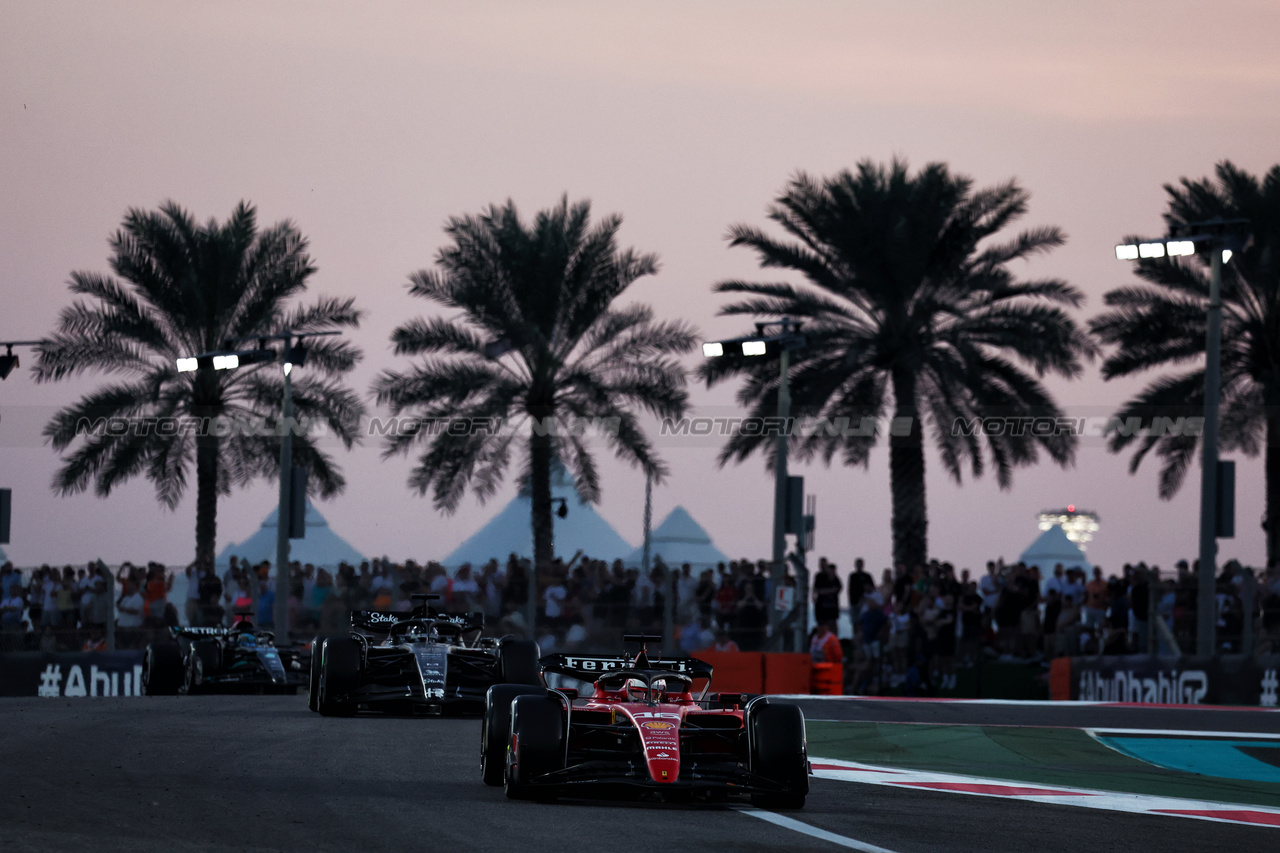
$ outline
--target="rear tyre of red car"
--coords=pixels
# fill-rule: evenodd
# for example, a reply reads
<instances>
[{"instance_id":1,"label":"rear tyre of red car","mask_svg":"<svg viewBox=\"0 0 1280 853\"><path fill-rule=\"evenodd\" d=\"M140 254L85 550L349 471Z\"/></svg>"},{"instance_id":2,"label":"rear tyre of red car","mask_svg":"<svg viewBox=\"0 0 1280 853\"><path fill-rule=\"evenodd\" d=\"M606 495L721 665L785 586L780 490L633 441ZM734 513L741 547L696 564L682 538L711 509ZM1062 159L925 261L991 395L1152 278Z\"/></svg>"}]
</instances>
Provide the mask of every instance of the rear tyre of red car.
<instances>
[{"instance_id":1,"label":"rear tyre of red car","mask_svg":"<svg viewBox=\"0 0 1280 853\"><path fill-rule=\"evenodd\" d=\"M350 637L336 637L324 640L321 646L321 658L319 676L319 696L317 702L319 714L326 716L351 716L356 712L353 704L337 701L359 688L361 679L361 651L359 643Z\"/></svg>"},{"instance_id":2,"label":"rear tyre of red car","mask_svg":"<svg viewBox=\"0 0 1280 853\"><path fill-rule=\"evenodd\" d=\"M144 695L177 695L183 685L184 671L181 650L176 644L152 644L147 646L144 655L142 686Z\"/></svg>"},{"instance_id":3,"label":"rear tyre of red car","mask_svg":"<svg viewBox=\"0 0 1280 853\"><path fill-rule=\"evenodd\" d=\"M546 696L527 695L518 697L513 701L510 731L512 747L508 752L504 785L506 796L511 799L536 799L550 802L556 798L555 788L538 787L533 782L540 776L562 767L564 755L564 729L561 703Z\"/></svg>"},{"instance_id":4,"label":"rear tyre of red car","mask_svg":"<svg viewBox=\"0 0 1280 853\"><path fill-rule=\"evenodd\" d=\"M787 793L752 795L753 804L762 808L781 809L798 809L803 807L808 790L808 773L803 714L798 706L786 704L770 704L755 710L750 719L752 744L751 768L754 772L789 788Z\"/></svg>"},{"instance_id":5,"label":"rear tyre of red car","mask_svg":"<svg viewBox=\"0 0 1280 853\"><path fill-rule=\"evenodd\" d=\"M499 650L500 674L502 681L508 684L535 685L541 686L542 682L539 664L540 651L537 643L531 640L507 639L501 643Z\"/></svg>"},{"instance_id":6,"label":"rear tyre of red car","mask_svg":"<svg viewBox=\"0 0 1280 853\"><path fill-rule=\"evenodd\" d=\"M512 703L516 697L525 695L546 696L546 689L518 684L497 684L490 687L486 695L486 706L482 724L481 739L482 743L481 764L483 782L494 787L503 785L507 758L506 753L510 735Z\"/></svg>"}]
</instances>

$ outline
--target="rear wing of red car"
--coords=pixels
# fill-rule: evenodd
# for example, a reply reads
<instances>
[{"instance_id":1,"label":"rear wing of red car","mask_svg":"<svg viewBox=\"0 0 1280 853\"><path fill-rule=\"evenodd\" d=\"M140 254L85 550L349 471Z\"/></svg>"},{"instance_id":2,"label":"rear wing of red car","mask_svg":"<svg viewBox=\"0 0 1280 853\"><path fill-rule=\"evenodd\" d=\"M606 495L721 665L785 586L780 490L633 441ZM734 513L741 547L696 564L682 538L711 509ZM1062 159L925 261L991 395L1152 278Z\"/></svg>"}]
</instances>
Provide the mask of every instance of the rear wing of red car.
<instances>
[{"instance_id":1,"label":"rear wing of red car","mask_svg":"<svg viewBox=\"0 0 1280 853\"><path fill-rule=\"evenodd\" d=\"M541 657L539 664L544 673L556 673L587 682L594 682L606 673L637 669L635 658L624 655L599 655L566 653L558 653ZM692 657L668 658L653 657L640 665L646 671L662 670L681 674L693 679L711 679L713 671L712 665Z\"/></svg>"}]
</instances>

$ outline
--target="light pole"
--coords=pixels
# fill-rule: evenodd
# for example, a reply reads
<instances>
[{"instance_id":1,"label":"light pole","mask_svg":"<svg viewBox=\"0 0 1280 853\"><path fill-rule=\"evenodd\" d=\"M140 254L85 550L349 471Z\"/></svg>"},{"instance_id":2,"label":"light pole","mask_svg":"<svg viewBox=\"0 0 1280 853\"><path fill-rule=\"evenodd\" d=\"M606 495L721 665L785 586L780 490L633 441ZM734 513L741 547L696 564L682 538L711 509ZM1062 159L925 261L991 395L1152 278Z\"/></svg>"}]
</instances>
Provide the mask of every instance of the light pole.
<instances>
[{"instance_id":1,"label":"light pole","mask_svg":"<svg viewBox=\"0 0 1280 853\"><path fill-rule=\"evenodd\" d=\"M293 413L291 393L291 370L306 363L307 350L303 343L306 338L337 335L339 331L305 332L286 331L270 335L248 336L228 339L224 344L224 350L176 360L178 372L187 372L202 369L236 369L242 366L279 360L282 365L283 383L281 418L279 429L281 440L279 463L280 467L279 500L277 515L277 539L274 613L274 629L284 643L289 641L288 617L290 530L293 469L292 463ZM231 351L232 344L248 340L257 341L259 346L253 350ZM283 343L279 353L267 347L268 340ZM305 493L299 496L305 512Z\"/></svg>"},{"instance_id":2,"label":"light pole","mask_svg":"<svg viewBox=\"0 0 1280 853\"><path fill-rule=\"evenodd\" d=\"M756 323L756 335L702 344L704 357L712 358L729 356L758 357L773 354L778 355L780 373L777 397L777 432L775 448L775 485L772 545L771 586L774 596L781 586L785 572L785 540L787 528L788 470L788 450L790 409L789 372L790 352L805 347L805 338L800 333L801 323L785 317L774 323ZM781 616L773 600L768 605L771 642L778 642Z\"/></svg>"},{"instance_id":3,"label":"light pole","mask_svg":"<svg viewBox=\"0 0 1280 853\"><path fill-rule=\"evenodd\" d=\"M1172 224L1169 238L1116 245L1116 257L1121 260L1137 260L1192 256L1201 251L1210 253L1210 278L1209 301L1206 313L1206 360L1205 364L1202 445L1202 469L1200 502L1196 653L1200 656L1215 655L1217 612L1215 590L1218 506L1218 447L1220 392L1221 308L1221 276L1223 263L1230 260L1233 251L1242 251L1250 242L1247 220L1225 220L1219 217L1209 221Z\"/></svg>"}]
</instances>

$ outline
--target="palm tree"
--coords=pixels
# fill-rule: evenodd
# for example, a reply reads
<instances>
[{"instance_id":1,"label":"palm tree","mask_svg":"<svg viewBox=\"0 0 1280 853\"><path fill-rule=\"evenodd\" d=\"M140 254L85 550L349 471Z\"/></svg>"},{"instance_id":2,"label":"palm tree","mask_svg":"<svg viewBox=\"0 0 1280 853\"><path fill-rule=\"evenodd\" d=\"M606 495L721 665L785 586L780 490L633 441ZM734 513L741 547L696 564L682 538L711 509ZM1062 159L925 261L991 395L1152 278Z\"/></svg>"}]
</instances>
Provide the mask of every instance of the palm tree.
<instances>
[{"instance_id":1,"label":"palm tree","mask_svg":"<svg viewBox=\"0 0 1280 853\"><path fill-rule=\"evenodd\" d=\"M457 312L452 318L414 319L396 329L392 337L397 355L424 357L406 371L384 371L373 386L378 399L398 415L410 411L424 420L465 428L401 430L386 441L384 456L405 452L415 443L426 445L408 482L420 495L431 491L436 509L453 512L470 485L482 501L495 493L516 449L530 488L535 563L543 566L554 558L550 481L553 459L559 458L573 475L580 499L597 503L601 493L596 465L583 434L572 429L547 429L568 419L601 424L613 452L659 480L667 473L644 434L638 417L641 411L660 417L680 417L687 405L686 376L677 358L695 345L694 331L683 322L655 322L647 305L613 305L633 281L657 271L657 258L615 246L621 218L611 215L592 228L589 201L569 205L566 198L525 226L511 201L477 215L451 218L444 229L453 242L437 253L437 268L412 274L410 293Z\"/></svg>"},{"instance_id":2,"label":"palm tree","mask_svg":"<svg viewBox=\"0 0 1280 853\"><path fill-rule=\"evenodd\" d=\"M259 232L254 208L241 202L223 225L212 220L202 227L176 203L167 202L157 211L130 209L110 242L113 276L90 272L72 272L69 289L80 298L62 311L57 329L40 351L36 381L57 381L90 371L124 375L124 380L108 384L58 412L43 431L57 452L69 451L52 484L55 492L66 495L93 488L101 498L139 473L154 483L159 502L174 510L185 493L193 455L196 469L196 559L211 565L215 554L217 497L257 477L278 476L279 414L283 389L279 366L266 363L234 370L176 372L175 359L223 349L227 339L282 330L315 331L357 327L360 315L351 299L322 298L309 305L289 307L285 302L301 294L314 270L304 237L287 220ZM348 449L355 440L363 404L338 379L358 362L361 353L348 343L321 338L309 347L307 367L293 378L293 403L298 422L324 422ZM320 495L328 497L345 487L343 475L308 431L294 437L293 464L306 466Z\"/></svg>"},{"instance_id":3,"label":"palm tree","mask_svg":"<svg viewBox=\"0 0 1280 853\"><path fill-rule=\"evenodd\" d=\"M1261 180L1225 160L1216 167L1216 179L1181 180L1178 186L1165 185L1169 206L1164 218L1171 224L1203 221L1217 217L1249 220L1254 242L1223 267L1221 283L1222 319L1220 425L1221 449L1256 456L1265 445L1267 562L1280 559L1280 524L1272 522L1280 512L1280 165L1272 167ZM1109 310L1091 321L1091 329L1101 343L1115 348L1101 366L1106 380L1161 368L1181 368L1176 372L1159 376L1116 413L1123 423L1133 416L1148 424L1153 416L1194 417L1203 414L1206 317L1209 291L1208 254L1182 259L1141 260L1135 270L1144 283L1116 288L1104 296ZM1113 453L1134 445L1129 471L1134 472L1153 448L1162 461L1158 487L1160 498L1169 499L1179 490L1200 440L1192 431L1137 431L1113 430L1108 442Z\"/></svg>"},{"instance_id":4,"label":"palm tree","mask_svg":"<svg viewBox=\"0 0 1280 853\"><path fill-rule=\"evenodd\" d=\"M1036 434L1009 421L1011 428L973 429L976 418L1058 417L1059 410L1039 379L1049 372L1075 378L1093 345L1061 306L1077 307L1082 299L1077 290L1059 279L1017 281L1009 263L1061 245L1065 239L1057 227L1021 232L1005 243L980 245L1026 212L1028 195L1013 182L974 192L970 179L950 174L945 164L931 163L913 176L897 159L887 167L869 162L821 181L798 173L768 210L768 217L794 240L779 240L744 224L729 229L730 245L753 248L763 267L799 271L805 284L723 281L715 290L745 296L721 309L721 314L800 319L808 346L793 354L790 376L793 418L814 418L817 428L791 437L791 445L803 460L819 455L827 465L838 452L845 464L866 464L880 433L879 420L893 400L890 436L893 560L912 566L927 559L924 434L928 422L944 467L958 483L966 461L975 477L982 475L989 452L1001 488L1009 488L1013 467L1035 463L1040 448L1061 466L1074 461L1075 437L1064 434ZM773 414L779 378L776 362L739 357L706 360L700 372L710 385L742 373L747 378L737 397L758 418ZM721 465L762 449L772 463L773 439L755 432L735 434L720 454Z\"/></svg>"}]
</instances>

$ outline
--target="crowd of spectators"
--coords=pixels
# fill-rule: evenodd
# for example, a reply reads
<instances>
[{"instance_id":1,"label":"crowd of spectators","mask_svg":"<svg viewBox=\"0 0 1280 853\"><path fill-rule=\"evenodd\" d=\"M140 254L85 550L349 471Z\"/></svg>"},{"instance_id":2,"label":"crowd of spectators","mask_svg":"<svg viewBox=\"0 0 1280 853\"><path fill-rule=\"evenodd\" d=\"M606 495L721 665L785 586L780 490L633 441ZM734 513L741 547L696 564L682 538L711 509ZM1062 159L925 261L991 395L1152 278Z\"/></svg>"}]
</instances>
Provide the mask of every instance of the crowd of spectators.
<instances>
[{"instance_id":1,"label":"crowd of spectators","mask_svg":"<svg viewBox=\"0 0 1280 853\"><path fill-rule=\"evenodd\" d=\"M1091 572L1059 564L1045 577L1036 566L989 561L981 578L937 560L910 570L903 565L883 570L878 584L857 559L847 585L847 606L852 622L846 690L855 693L937 693L956 688L956 670L989 660L1037 663L1061 656L1186 652L1194 648L1198 585L1195 565L1179 560L1172 575L1162 574L1158 566L1125 564L1118 575L1107 577L1102 567L1094 566ZM1257 654L1280 653L1280 566L1260 573L1229 560L1215 579L1218 650L1224 654L1249 650ZM818 577L831 576L822 586L839 594L838 571L823 561Z\"/></svg>"},{"instance_id":2,"label":"crowd of spectators","mask_svg":"<svg viewBox=\"0 0 1280 853\"><path fill-rule=\"evenodd\" d=\"M1039 661L1062 655L1117 654L1194 648L1196 567L1180 561L1171 574L1146 564L1125 565L1115 577L1059 565L1044 577L1035 566L990 561L978 578L945 562L882 569L878 581L858 558L847 575L824 557L809 580L815 628L810 647L816 660L842 659L849 692L943 692L954 688L957 670L986 660ZM757 650L767 644L770 607L798 607L795 575L784 576L785 590L774 590L767 561L735 560L712 568L668 567L658 560L649 571L578 555L566 564L558 559L535 573L529 561L513 556L450 572L438 563L376 559L331 570L297 562L290 566L288 610L295 637L344 631L352 610L409 611L414 593L437 593L444 609L455 612L483 611L488 633L528 636L530 617L543 651L614 646L621 632L663 633L668 621L681 649ZM176 625L229 625L240 617L274 629L275 584L271 563L234 560L224 569L191 565L175 573L159 563L123 564L112 575L104 565L41 567L27 575L7 564L0 568L0 648L59 651L104 649L107 623L114 613L116 648L137 648ZM1261 574L1229 560L1218 576L1216 600L1220 651L1242 651L1247 611L1251 606L1254 652L1280 653L1280 566ZM842 638L842 650L831 645L832 635ZM175 578L185 578L175 596Z\"/></svg>"}]
</instances>

